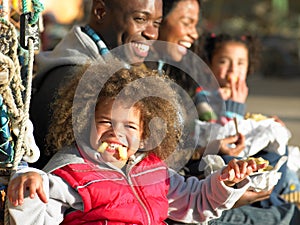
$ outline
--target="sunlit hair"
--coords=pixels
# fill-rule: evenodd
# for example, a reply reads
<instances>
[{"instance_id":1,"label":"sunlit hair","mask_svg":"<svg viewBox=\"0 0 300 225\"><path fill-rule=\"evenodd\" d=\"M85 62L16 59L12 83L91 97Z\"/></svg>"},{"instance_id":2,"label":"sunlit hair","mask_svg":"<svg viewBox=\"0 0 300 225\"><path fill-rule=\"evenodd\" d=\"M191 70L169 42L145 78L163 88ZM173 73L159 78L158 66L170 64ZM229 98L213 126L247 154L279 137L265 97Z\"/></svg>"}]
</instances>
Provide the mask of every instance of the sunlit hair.
<instances>
[{"instance_id":1,"label":"sunlit hair","mask_svg":"<svg viewBox=\"0 0 300 225\"><path fill-rule=\"evenodd\" d=\"M175 149L181 136L181 129L182 123L178 114L179 102L178 104L176 94L172 89L170 85L171 81L168 77L159 75L156 71L150 71L140 67L133 67L130 69L122 69L112 74L114 68L113 64L100 64L88 66L84 74L85 79L81 79L84 73L80 73L69 81L67 85L60 89L58 98L54 105L54 112L53 119L47 139L48 147L48 151L56 151L65 146L72 145L79 139L89 145L89 138L91 122L94 117L95 109L96 105L101 104L100 98L111 98L118 99L118 95L122 90L122 102L129 103L141 112L141 121L143 125L142 139L146 140L151 136L152 140L156 141L161 144L150 151L165 160ZM166 136L162 139L160 131L162 129L161 124L153 122L152 118L159 118L163 120L166 125ZM75 91L79 81L84 90L75 101L78 107L74 107L73 102ZM134 96L136 99L137 93L141 93L144 97L139 99L135 102L131 102ZM129 84L131 88L127 88L123 91ZM159 92L159 96L154 95ZM75 135L73 128L76 129ZM146 79L150 77L154 79Z\"/></svg>"}]
</instances>

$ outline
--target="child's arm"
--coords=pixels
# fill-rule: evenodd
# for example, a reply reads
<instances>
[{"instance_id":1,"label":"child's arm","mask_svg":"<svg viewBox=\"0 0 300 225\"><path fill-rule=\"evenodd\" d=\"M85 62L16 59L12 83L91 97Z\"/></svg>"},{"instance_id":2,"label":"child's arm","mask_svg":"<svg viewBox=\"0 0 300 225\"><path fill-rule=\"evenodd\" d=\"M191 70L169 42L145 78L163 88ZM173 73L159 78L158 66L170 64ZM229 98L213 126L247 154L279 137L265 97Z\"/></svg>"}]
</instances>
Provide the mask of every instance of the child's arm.
<instances>
[{"instance_id":1,"label":"child's arm","mask_svg":"<svg viewBox=\"0 0 300 225\"><path fill-rule=\"evenodd\" d=\"M31 172L27 172L20 175L10 180L8 187L7 195L10 202L15 206L22 205L24 200L25 191L29 189L29 197L33 199L36 193L38 195L42 202L47 203L48 201L45 193L43 187L43 181L41 175L38 173L33 171Z\"/></svg>"}]
</instances>

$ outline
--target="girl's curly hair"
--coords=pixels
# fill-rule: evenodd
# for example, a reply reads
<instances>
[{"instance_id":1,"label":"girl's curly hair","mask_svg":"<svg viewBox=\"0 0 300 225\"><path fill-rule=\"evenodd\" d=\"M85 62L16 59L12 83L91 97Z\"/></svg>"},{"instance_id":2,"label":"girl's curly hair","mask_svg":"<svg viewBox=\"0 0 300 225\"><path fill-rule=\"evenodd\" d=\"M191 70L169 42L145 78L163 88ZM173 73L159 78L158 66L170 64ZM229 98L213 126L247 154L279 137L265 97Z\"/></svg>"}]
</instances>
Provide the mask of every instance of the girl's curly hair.
<instances>
[{"instance_id":1,"label":"girl's curly hair","mask_svg":"<svg viewBox=\"0 0 300 225\"><path fill-rule=\"evenodd\" d=\"M47 137L48 153L52 153L60 149L64 146L72 145L79 142L83 142L89 145L91 124L95 111L96 105L101 103L101 98L106 97L113 98L118 101L120 96L122 96L122 102L135 107L141 111L141 121L143 125L142 139L146 140L145 146L162 159L166 159L176 148L181 136L182 126L182 122L178 113L178 109L179 105L176 93L172 90L171 85L172 81L166 76L161 76L155 71L151 71L141 67L134 66L129 69L121 69L114 62L105 64L99 63L87 66L84 73L81 72L67 83L59 92L58 98L53 106L54 112L52 122L49 129L49 133ZM165 133L165 137L161 136ZM158 121L164 121L163 123ZM153 144L155 143L153 150Z\"/></svg>"}]
</instances>

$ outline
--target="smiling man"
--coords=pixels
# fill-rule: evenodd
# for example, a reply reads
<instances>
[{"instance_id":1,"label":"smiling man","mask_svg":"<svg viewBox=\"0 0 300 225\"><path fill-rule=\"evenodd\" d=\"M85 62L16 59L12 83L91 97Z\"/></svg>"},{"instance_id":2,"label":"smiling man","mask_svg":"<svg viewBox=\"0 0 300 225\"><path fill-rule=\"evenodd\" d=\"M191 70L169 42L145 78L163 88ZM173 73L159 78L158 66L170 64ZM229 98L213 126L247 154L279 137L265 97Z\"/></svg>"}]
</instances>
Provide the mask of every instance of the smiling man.
<instances>
[{"instance_id":1,"label":"smiling man","mask_svg":"<svg viewBox=\"0 0 300 225\"><path fill-rule=\"evenodd\" d=\"M162 19L162 0L132 0L128 1L120 0L93 0L92 7L90 13L90 20L87 26L74 26L71 30L52 51L46 52L41 52L36 58L38 72L33 82L33 94L31 102L30 117L34 125L34 133L37 145L39 146L41 153L40 159L33 166L41 169L49 159L45 155L45 138L51 118L51 105L56 95L56 91L66 78L71 79L87 62L95 60L105 60L105 56L112 49L127 43L129 47L126 53L127 57L134 61L142 62L147 55L150 47L147 41L157 39L159 26Z\"/></svg>"}]
</instances>

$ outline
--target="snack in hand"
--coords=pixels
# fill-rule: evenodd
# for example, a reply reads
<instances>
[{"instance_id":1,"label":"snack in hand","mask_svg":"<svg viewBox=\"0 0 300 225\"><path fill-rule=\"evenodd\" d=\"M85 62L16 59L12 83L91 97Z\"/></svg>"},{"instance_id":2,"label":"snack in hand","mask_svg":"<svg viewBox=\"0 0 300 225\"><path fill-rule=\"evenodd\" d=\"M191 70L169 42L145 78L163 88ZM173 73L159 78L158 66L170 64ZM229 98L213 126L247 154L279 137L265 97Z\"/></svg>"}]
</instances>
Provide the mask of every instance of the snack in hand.
<instances>
[{"instance_id":1,"label":"snack in hand","mask_svg":"<svg viewBox=\"0 0 300 225\"><path fill-rule=\"evenodd\" d=\"M227 79L230 83L231 80L236 83L237 82L239 77L236 75L232 76L228 76Z\"/></svg>"},{"instance_id":2,"label":"snack in hand","mask_svg":"<svg viewBox=\"0 0 300 225\"><path fill-rule=\"evenodd\" d=\"M252 160L254 160L258 166L259 165L265 164L264 168L258 170L258 172L269 171L273 169L273 166L269 165L269 161L264 159L261 157L256 158L254 157L249 157L248 156L247 161Z\"/></svg>"}]
</instances>

